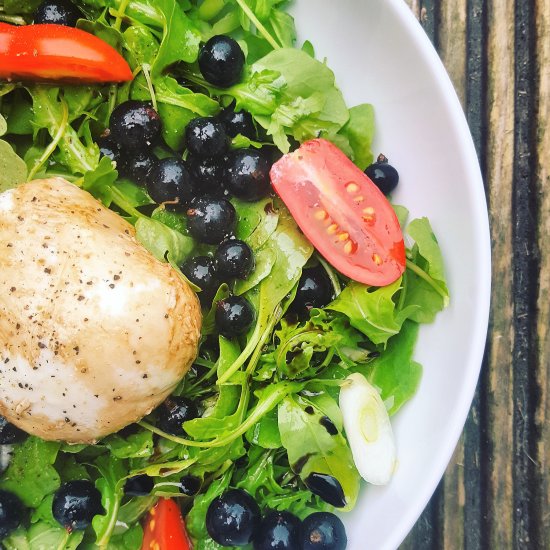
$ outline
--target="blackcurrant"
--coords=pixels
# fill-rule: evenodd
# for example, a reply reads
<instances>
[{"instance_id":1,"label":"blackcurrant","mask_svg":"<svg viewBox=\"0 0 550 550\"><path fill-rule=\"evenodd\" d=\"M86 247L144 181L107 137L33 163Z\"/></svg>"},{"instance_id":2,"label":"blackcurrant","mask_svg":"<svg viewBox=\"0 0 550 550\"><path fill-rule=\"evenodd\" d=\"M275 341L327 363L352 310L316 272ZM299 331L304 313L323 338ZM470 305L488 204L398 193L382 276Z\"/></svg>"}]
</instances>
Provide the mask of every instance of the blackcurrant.
<instances>
[{"instance_id":1,"label":"blackcurrant","mask_svg":"<svg viewBox=\"0 0 550 550\"><path fill-rule=\"evenodd\" d=\"M227 166L227 179L226 181L228 189L235 197L248 201L256 201L266 196L271 191L270 178L270 171L272 164L270 156L266 153L260 150L249 148L234 150L230 153Z\"/></svg>"},{"instance_id":2,"label":"blackcurrant","mask_svg":"<svg viewBox=\"0 0 550 550\"><path fill-rule=\"evenodd\" d=\"M34 17L34 24L54 24L72 27L76 26L78 19L82 18L83 16L82 12L69 0L46 0L41 3L36 10Z\"/></svg>"},{"instance_id":3,"label":"blackcurrant","mask_svg":"<svg viewBox=\"0 0 550 550\"><path fill-rule=\"evenodd\" d=\"M231 137L235 137L240 134L252 140L257 140L258 138L252 115L245 110L235 111L231 105L222 111L217 117L221 121L225 128L226 134Z\"/></svg>"},{"instance_id":4,"label":"blackcurrant","mask_svg":"<svg viewBox=\"0 0 550 550\"><path fill-rule=\"evenodd\" d=\"M345 550L347 543L347 538L344 525L340 519L335 515L329 512L315 512L307 517L303 522L302 527L302 544L300 548L303 550Z\"/></svg>"},{"instance_id":5,"label":"blackcurrant","mask_svg":"<svg viewBox=\"0 0 550 550\"><path fill-rule=\"evenodd\" d=\"M239 489L232 489L212 501L207 511L206 518L206 528L210 536L214 541L223 546L244 546L250 543L257 531L260 521L260 510L258 505L248 493Z\"/></svg>"},{"instance_id":6,"label":"blackcurrant","mask_svg":"<svg viewBox=\"0 0 550 550\"><path fill-rule=\"evenodd\" d=\"M236 221L236 211L232 204L227 200L222 198L206 197L199 197L192 200L187 211L188 221L188 229L191 235L196 239L201 242L209 244L218 244L231 235L234 229Z\"/></svg>"},{"instance_id":7,"label":"blackcurrant","mask_svg":"<svg viewBox=\"0 0 550 550\"><path fill-rule=\"evenodd\" d=\"M202 158L220 157L226 153L229 147L229 141L224 127L222 123L212 117L204 117L191 120L187 126L185 132L185 140L186 146L190 154Z\"/></svg>"},{"instance_id":8,"label":"blackcurrant","mask_svg":"<svg viewBox=\"0 0 550 550\"><path fill-rule=\"evenodd\" d=\"M222 88L230 87L240 81L245 60L244 54L238 43L233 39L224 35L216 35L208 40L205 45L201 48L199 55L199 67L202 74L206 81L215 86Z\"/></svg>"},{"instance_id":9,"label":"blackcurrant","mask_svg":"<svg viewBox=\"0 0 550 550\"><path fill-rule=\"evenodd\" d=\"M110 117L110 135L121 149L142 150L149 147L158 141L161 131L161 122L159 114L155 111L151 105L142 101L132 100L128 100L115 108Z\"/></svg>"},{"instance_id":10,"label":"blackcurrant","mask_svg":"<svg viewBox=\"0 0 550 550\"><path fill-rule=\"evenodd\" d=\"M182 425L183 423L198 417L198 411L194 402L187 398L183 397L171 396L158 408L158 425L161 430L172 435L186 435Z\"/></svg>"},{"instance_id":11,"label":"blackcurrant","mask_svg":"<svg viewBox=\"0 0 550 550\"><path fill-rule=\"evenodd\" d=\"M227 240L219 246L215 254L215 259L217 271L223 276L230 278L247 279L254 268L254 256L252 251L248 244L240 240Z\"/></svg>"},{"instance_id":12,"label":"blackcurrant","mask_svg":"<svg viewBox=\"0 0 550 550\"><path fill-rule=\"evenodd\" d=\"M94 516L105 513L101 503L101 494L96 488L92 482L87 480L77 480L64 483L55 493L52 506L53 517L66 529L71 531L78 530L84 530L90 525Z\"/></svg>"},{"instance_id":13,"label":"blackcurrant","mask_svg":"<svg viewBox=\"0 0 550 550\"><path fill-rule=\"evenodd\" d=\"M365 173L382 192L383 194L388 195L396 188L399 182L399 175L396 169L388 163L388 159L384 155L380 155L375 163L371 164L365 171Z\"/></svg>"},{"instance_id":14,"label":"blackcurrant","mask_svg":"<svg viewBox=\"0 0 550 550\"><path fill-rule=\"evenodd\" d=\"M216 306L215 320L218 331L227 338L232 338L241 334L247 331L253 323L255 316L254 310L248 301L244 298L240 296L230 296L227 298L219 301Z\"/></svg>"},{"instance_id":15,"label":"blackcurrant","mask_svg":"<svg viewBox=\"0 0 550 550\"><path fill-rule=\"evenodd\" d=\"M148 192L152 200L159 204L166 203L167 208L175 210L184 208L193 196L193 189L190 175L185 164L182 160L175 158L165 158L155 163L148 174L146 183Z\"/></svg>"},{"instance_id":16,"label":"blackcurrant","mask_svg":"<svg viewBox=\"0 0 550 550\"><path fill-rule=\"evenodd\" d=\"M333 288L330 280L326 272L322 266L312 268L304 269L299 281L296 295L289 309L296 314L301 315L308 313L311 308L322 308L332 301L333 297Z\"/></svg>"}]
</instances>

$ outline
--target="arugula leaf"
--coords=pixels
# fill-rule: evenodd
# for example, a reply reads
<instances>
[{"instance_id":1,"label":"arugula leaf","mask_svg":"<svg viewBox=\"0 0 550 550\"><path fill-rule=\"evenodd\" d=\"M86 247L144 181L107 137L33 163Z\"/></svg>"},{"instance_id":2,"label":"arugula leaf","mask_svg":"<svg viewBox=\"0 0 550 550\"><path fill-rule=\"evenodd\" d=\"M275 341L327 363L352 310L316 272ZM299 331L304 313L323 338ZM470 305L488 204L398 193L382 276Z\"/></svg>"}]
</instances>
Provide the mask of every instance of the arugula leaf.
<instances>
[{"instance_id":1,"label":"arugula leaf","mask_svg":"<svg viewBox=\"0 0 550 550\"><path fill-rule=\"evenodd\" d=\"M185 128L191 120L199 116L203 117L212 116L218 113L220 109L218 102L201 93L196 93L182 86L172 77L167 76L160 78L155 78L154 85L159 113L163 121L163 136L167 144L174 150L182 150Z\"/></svg>"},{"instance_id":2,"label":"arugula leaf","mask_svg":"<svg viewBox=\"0 0 550 550\"><path fill-rule=\"evenodd\" d=\"M273 51L252 66L252 72L261 74L264 70L279 73L284 82L279 103L271 115L271 120L261 116L255 118L272 135L277 146L285 153L289 151L289 143L283 133L290 133L297 141L302 141L339 130L349 120L349 114L342 95L335 85L334 73L324 64L312 58L301 50L284 48Z\"/></svg>"},{"instance_id":3,"label":"arugula leaf","mask_svg":"<svg viewBox=\"0 0 550 550\"><path fill-rule=\"evenodd\" d=\"M77 133L68 122L68 106L60 89L56 87L48 87L41 85L34 85L27 88L33 100L33 124L36 132L42 128L46 129L58 147L59 160L74 173L82 175L96 167L99 161L99 150L97 144L84 145L79 138ZM44 163L49 155L42 159ZM37 168L33 165L32 170Z\"/></svg>"},{"instance_id":4,"label":"arugula leaf","mask_svg":"<svg viewBox=\"0 0 550 550\"><path fill-rule=\"evenodd\" d=\"M8 128L7 123L5 118L0 114L0 137L4 135L7 131Z\"/></svg>"},{"instance_id":5,"label":"arugula leaf","mask_svg":"<svg viewBox=\"0 0 550 550\"><path fill-rule=\"evenodd\" d=\"M440 247L431 227L429 220L425 217L411 221L407 229L408 234L414 239L420 256L427 262L428 266L427 273L434 279L439 282L442 288L448 292L445 284L444 265L443 258Z\"/></svg>"},{"instance_id":6,"label":"arugula leaf","mask_svg":"<svg viewBox=\"0 0 550 550\"><path fill-rule=\"evenodd\" d=\"M256 305L257 318L255 327L251 330L247 340L247 345L233 365L218 378L218 384L226 383L238 370L263 341L267 340L273 328L270 324L276 323L282 312L280 304L291 291L299 280L304 266L313 253L313 248L311 244L299 230L291 216L285 209L280 209L277 227L262 246L276 252L276 259L269 277L264 278L257 286L246 293L247 300ZM252 364L247 368L251 369L256 365Z\"/></svg>"},{"instance_id":7,"label":"arugula leaf","mask_svg":"<svg viewBox=\"0 0 550 550\"><path fill-rule=\"evenodd\" d=\"M155 36L147 27L140 25L134 25L127 28L123 34L125 47L136 65L152 65L158 53L159 44Z\"/></svg>"},{"instance_id":8,"label":"arugula leaf","mask_svg":"<svg viewBox=\"0 0 550 550\"><path fill-rule=\"evenodd\" d=\"M165 69L176 62L181 61L190 63L196 60L198 56L199 47L201 36L191 19L187 16L179 3L175 0L156 0L155 6L159 11L162 17L163 33L163 37L159 49L158 54L153 64L151 73L153 78L160 76Z\"/></svg>"},{"instance_id":9,"label":"arugula leaf","mask_svg":"<svg viewBox=\"0 0 550 550\"><path fill-rule=\"evenodd\" d=\"M372 384L380 389L382 398L389 406L388 413L393 416L416 392L422 376L422 366L413 360L413 355L418 333L418 324L407 320L403 325L399 334L389 340L387 348L383 354L369 365L367 377Z\"/></svg>"},{"instance_id":10,"label":"arugula leaf","mask_svg":"<svg viewBox=\"0 0 550 550\"><path fill-rule=\"evenodd\" d=\"M256 445L265 449L279 449L282 445L281 437L279 431L277 410L274 409L262 417L261 420L248 430L245 435L246 439L252 444Z\"/></svg>"},{"instance_id":11,"label":"arugula leaf","mask_svg":"<svg viewBox=\"0 0 550 550\"><path fill-rule=\"evenodd\" d=\"M6 550L77 550L84 537L84 531L79 531L69 532L59 525L55 526L44 522L39 522L31 525L26 532L23 527L10 534L11 535L1 541Z\"/></svg>"},{"instance_id":12,"label":"arugula leaf","mask_svg":"<svg viewBox=\"0 0 550 550\"><path fill-rule=\"evenodd\" d=\"M278 420L282 443L287 450L289 462L294 471L304 480L313 472L330 475L336 479L342 487L346 500L345 510L352 509L357 499L360 483L360 477L355 467L349 446L341 433L330 435L320 422L324 414L314 405L312 415L304 409L311 404L299 397L293 397L287 396L278 408Z\"/></svg>"},{"instance_id":13,"label":"arugula leaf","mask_svg":"<svg viewBox=\"0 0 550 550\"><path fill-rule=\"evenodd\" d=\"M121 459L130 458L144 458L152 456L154 451L154 447L152 433L147 430L140 430L139 432L132 434L125 438L118 434L112 434L102 440L102 444L106 446L114 456Z\"/></svg>"},{"instance_id":14,"label":"arugula leaf","mask_svg":"<svg viewBox=\"0 0 550 550\"><path fill-rule=\"evenodd\" d=\"M394 297L401 288L401 278L390 285L383 287L370 287L354 282L350 283L332 303L328 305L327 309L340 312L348 317L351 325L358 330L362 332L375 344L386 344L389 338L398 334L405 319L409 317L417 307L413 305L397 312Z\"/></svg>"},{"instance_id":15,"label":"arugula leaf","mask_svg":"<svg viewBox=\"0 0 550 550\"><path fill-rule=\"evenodd\" d=\"M417 309L411 313L410 318L416 322L427 323L433 322L437 313L444 309L448 305L449 295L445 280L443 260L440 248L427 217L411 221L407 229L410 236L415 240L415 244L411 252L412 260L407 263L408 268L405 277L404 291L405 295L403 302L405 308L412 307Z\"/></svg>"},{"instance_id":16,"label":"arugula leaf","mask_svg":"<svg viewBox=\"0 0 550 550\"><path fill-rule=\"evenodd\" d=\"M10 145L10 144L3 140L0 140L0 193L12 188L17 185L27 180L27 167L25 163L15 152Z\"/></svg>"},{"instance_id":17,"label":"arugula leaf","mask_svg":"<svg viewBox=\"0 0 550 550\"><path fill-rule=\"evenodd\" d=\"M16 448L10 465L0 480L0 488L10 491L17 495L27 507L36 508L45 497L54 492L60 487L61 481L59 475L53 466L61 444L56 442L48 442L35 437L29 437L26 441Z\"/></svg>"},{"instance_id":18,"label":"arugula leaf","mask_svg":"<svg viewBox=\"0 0 550 550\"><path fill-rule=\"evenodd\" d=\"M351 108L349 111L349 120L339 132L337 137L346 137L352 152L351 158L361 170L365 170L373 161L373 155L371 147L374 137L375 128L374 109L372 105L368 104L363 104ZM334 142L338 145L338 141Z\"/></svg>"},{"instance_id":19,"label":"arugula leaf","mask_svg":"<svg viewBox=\"0 0 550 550\"><path fill-rule=\"evenodd\" d=\"M165 262L169 259L178 265L182 263L191 252L194 246L193 240L177 231L158 221L144 217L140 217L136 223L136 238L160 261Z\"/></svg>"},{"instance_id":20,"label":"arugula leaf","mask_svg":"<svg viewBox=\"0 0 550 550\"><path fill-rule=\"evenodd\" d=\"M107 157L102 157L96 168L87 172L84 176L83 185L83 189L90 193L107 207L111 205L113 198L112 186L118 178L118 172L113 166L113 162Z\"/></svg>"},{"instance_id":21,"label":"arugula leaf","mask_svg":"<svg viewBox=\"0 0 550 550\"><path fill-rule=\"evenodd\" d=\"M97 489L101 492L102 498L102 504L105 511L105 514L95 516L91 522L97 538L96 542L98 546L105 547L108 543L111 537L116 524L120 503L124 495L123 482L128 473L123 461L114 456L102 455L94 462L94 466L98 469L101 477L97 479L95 484Z\"/></svg>"},{"instance_id":22,"label":"arugula leaf","mask_svg":"<svg viewBox=\"0 0 550 550\"><path fill-rule=\"evenodd\" d=\"M42 0L4 0L3 5L5 13L11 15L28 15L33 14Z\"/></svg>"}]
</instances>

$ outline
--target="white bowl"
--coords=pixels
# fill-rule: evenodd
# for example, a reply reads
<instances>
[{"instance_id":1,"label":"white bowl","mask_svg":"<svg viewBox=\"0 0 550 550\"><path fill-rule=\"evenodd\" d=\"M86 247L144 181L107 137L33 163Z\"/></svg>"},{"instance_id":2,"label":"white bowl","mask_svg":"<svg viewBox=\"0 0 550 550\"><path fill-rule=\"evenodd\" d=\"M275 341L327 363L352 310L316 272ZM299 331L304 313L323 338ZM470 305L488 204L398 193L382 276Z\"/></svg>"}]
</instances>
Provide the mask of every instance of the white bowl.
<instances>
[{"instance_id":1,"label":"white bowl","mask_svg":"<svg viewBox=\"0 0 550 550\"><path fill-rule=\"evenodd\" d=\"M410 208L412 218L428 215L444 253L451 295L451 305L433 324L422 328L415 358L424 365L424 375L418 394L398 414L393 421L398 448L399 467L390 485L382 488L365 487L355 511L344 517L349 539L348 550L389 550L398 547L423 510L443 474L461 433L473 397L483 355L488 319L490 292L490 243L487 211L483 185L476 154L462 109L445 69L421 27L402 0L296 0L292 10L297 22L300 40L309 39L315 46L318 59L326 57L350 106L365 102L374 103L377 119L375 153L384 152L401 173L401 182L393 200Z\"/></svg>"}]
</instances>

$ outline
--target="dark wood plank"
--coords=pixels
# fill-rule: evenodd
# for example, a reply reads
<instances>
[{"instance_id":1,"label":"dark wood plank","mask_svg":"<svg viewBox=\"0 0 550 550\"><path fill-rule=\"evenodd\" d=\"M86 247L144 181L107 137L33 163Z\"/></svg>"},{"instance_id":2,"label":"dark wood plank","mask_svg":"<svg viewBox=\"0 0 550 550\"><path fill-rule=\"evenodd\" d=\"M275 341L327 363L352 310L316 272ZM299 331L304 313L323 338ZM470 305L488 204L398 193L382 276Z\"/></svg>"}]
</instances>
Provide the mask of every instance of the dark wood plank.
<instances>
[{"instance_id":1,"label":"dark wood plank","mask_svg":"<svg viewBox=\"0 0 550 550\"><path fill-rule=\"evenodd\" d=\"M484 175L489 207L493 248L493 300L487 349L479 385L461 442L434 497L402 548L484 549L547 548L550 540L550 432L549 411L550 382L548 376L550 357L550 192L550 128L550 0L405 0L419 19L441 55L464 105Z\"/></svg>"},{"instance_id":2,"label":"dark wood plank","mask_svg":"<svg viewBox=\"0 0 550 550\"><path fill-rule=\"evenodd\" d=\"M538 362L536 366L536 378L539 384L538 405L535 418L538 431L538 439L536 492L534 500L536 517L539 527L539 536L542 543L550 541L550 379L548 369L550 358L550 247L548 243L550 232L550 165L548 161L550 148L550 0L537 0L535 16L536 26L536 51L538 92L537 97L537 119L536 170L537 188L540 199L539 208L539 226L538 236L540 259L540 269L537 318L538 322Z\"/></svg>"},{"instance_id":3,"label":"dark wood plank","mask_svg":"<svg viewBox=\"0 0 550 550\"><path fill-rule=\"evenodd\" d=\"M516 0L515 67L515 154L513 200L513 246L514 268L513 290L514 294L514 328L515 336L513 352L514 377L514 545L518 548L529 546L542 549L542 542L539 537L534 498L536 474L536 438L534 422L537 386L536 379L532 376L531 367L536 364L536 319L539 255L537 239L537 190L533 158L536 153L536 128L534 83L535 79L535 32L533 3Z\"/></svg>"},{"instance_id":4,"label":"dark wood plank","mask_svg":"<svg viewBox=\"0 0 550 550\"><path fill-rule=\"evenodd\" d=\"M488 457L486 452L488 436L487 431L487 393L489 370L488 354L486 353L483 362L480 379L469 416L465 426L464 447L464 528L463 547L472 550L482 550L487 548L486 526L487 522L486 487ZM466 87L465 110L487 189L488 181L486 176L487 156L487 122L486 93L488 77L487 52L487 0L468 0L467 5L466 30L467 47L466 56Z\"/></svg>"}]
</instances>

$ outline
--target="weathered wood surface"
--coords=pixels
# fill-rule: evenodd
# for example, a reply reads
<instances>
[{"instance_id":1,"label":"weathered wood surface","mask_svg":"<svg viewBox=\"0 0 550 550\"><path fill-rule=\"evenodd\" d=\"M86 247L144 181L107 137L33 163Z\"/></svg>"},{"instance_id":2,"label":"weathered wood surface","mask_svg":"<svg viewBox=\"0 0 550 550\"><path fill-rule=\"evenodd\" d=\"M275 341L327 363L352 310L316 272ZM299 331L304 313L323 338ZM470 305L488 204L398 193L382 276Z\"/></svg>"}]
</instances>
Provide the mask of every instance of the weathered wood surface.
<instances>
[{"instance_id":1,"label":"weathered wood surface","mask_svg":"<svg viewBox=\"0 0 550 550\"><path fill-rule=\"evenodd\" d=\"M492 308L485 360L474 403L463 434L446 474L430 503L401 549L550 549L550 427L549 423L550 315L550 0L405 0L419 19L443 59L463 104L477 149L484 177L490 215L493 256L493 275Z\"/></svg>"}]
</instances>

